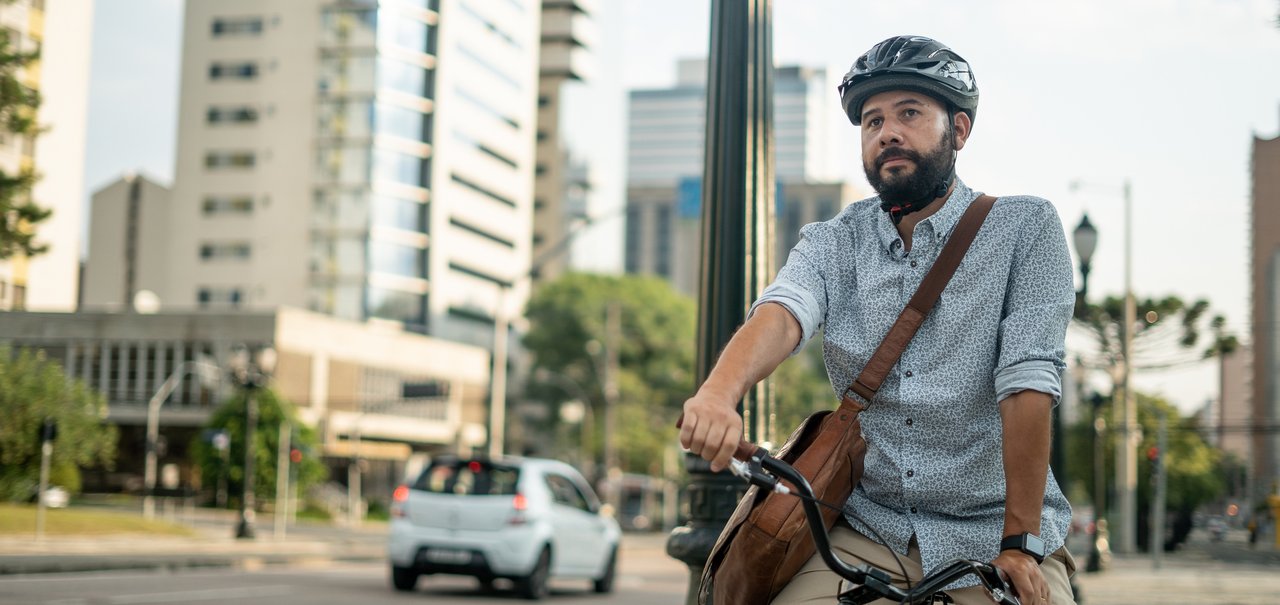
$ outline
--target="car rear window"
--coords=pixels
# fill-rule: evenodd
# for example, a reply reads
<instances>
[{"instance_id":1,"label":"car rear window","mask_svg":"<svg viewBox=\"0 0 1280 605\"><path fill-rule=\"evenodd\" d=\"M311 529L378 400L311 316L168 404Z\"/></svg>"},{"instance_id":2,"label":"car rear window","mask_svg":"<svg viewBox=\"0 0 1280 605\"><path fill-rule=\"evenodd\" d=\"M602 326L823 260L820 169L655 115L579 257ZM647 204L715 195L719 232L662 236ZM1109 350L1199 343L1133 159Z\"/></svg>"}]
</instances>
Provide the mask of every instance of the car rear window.
<instances>
[{"instance_id":1,"label":"car rear window","mask_svg":"<svg viewBox=\"0 0 1280 605\"><path fill-rule=\"evenodd\" d=\"M450 459L434 460L413 485L413 489L430 492L460 495L516 495L520 470L516 467L480 460Z\"/></svg>"}]
</instances>

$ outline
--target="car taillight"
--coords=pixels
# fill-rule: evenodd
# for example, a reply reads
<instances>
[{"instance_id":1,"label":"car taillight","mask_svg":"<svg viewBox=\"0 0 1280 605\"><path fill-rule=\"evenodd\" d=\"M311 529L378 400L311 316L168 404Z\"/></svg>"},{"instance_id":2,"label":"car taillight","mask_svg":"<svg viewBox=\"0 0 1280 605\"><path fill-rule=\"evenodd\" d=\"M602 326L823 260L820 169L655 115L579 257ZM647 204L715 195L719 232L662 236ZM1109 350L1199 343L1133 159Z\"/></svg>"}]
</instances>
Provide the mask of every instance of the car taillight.
<instances>
[{"instance_id":1,"label":"car taillight","mask_svg":"<svg viewBox=\"0 0 1280 605\"><path fill-rule=\"evenodd\" d=\"M526 523L527 519L524 514L528 507L528 503L527 498L522 494L518 493L514 496L512 504L515 514L507 521L511 525L522 525Z\"/></svg>"},{"instance_id":2,"label":"car taillight","mask_svg":"<svg viewBox=\"0 0 1280 605\"><path fill-rule=\"evenodd\" d=\"M409 495L409 488L405 485L400 485L394 490L392 498L392 505L390 508L390 512L393 517L399 518L403 518L407 516L407 503Z\"/></svg>"}]
</instances>

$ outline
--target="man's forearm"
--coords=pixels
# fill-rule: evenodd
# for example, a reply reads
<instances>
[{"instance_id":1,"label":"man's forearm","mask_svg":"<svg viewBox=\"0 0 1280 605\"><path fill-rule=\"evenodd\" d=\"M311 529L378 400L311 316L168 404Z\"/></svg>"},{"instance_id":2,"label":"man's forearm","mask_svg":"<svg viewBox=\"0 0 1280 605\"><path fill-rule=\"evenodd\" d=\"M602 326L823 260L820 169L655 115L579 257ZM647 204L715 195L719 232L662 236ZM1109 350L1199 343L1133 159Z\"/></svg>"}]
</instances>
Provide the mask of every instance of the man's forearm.
<instances>
[{"instance_id":1,"label":"man's forearm","mask_svg":"<svg viewBox=\"0 0 1280 605\"><path fill-rule=\"evenodd\" d=\"M790 354L800 341L803 333L798 321L781 304L767 303L758 307L749 320L736 332L719 357L711 373L699 390L718 393L737 403L751 387L771 374Z\"/></svg>"},{"instance_id":2,"label":"man's forearm","mask_svg":"<svg viewBox=\"0 0 1280 605\"><path fill-rule=\"evenodd\" d=\"M1024 390L1001 401L1003 436L1003 456L1006 484L1006 503L1004 537L1028 532L1039 535L1051 443L1051 420L1052 398L1047 394L1031 390Z\"/></svg>"}]
</instances>

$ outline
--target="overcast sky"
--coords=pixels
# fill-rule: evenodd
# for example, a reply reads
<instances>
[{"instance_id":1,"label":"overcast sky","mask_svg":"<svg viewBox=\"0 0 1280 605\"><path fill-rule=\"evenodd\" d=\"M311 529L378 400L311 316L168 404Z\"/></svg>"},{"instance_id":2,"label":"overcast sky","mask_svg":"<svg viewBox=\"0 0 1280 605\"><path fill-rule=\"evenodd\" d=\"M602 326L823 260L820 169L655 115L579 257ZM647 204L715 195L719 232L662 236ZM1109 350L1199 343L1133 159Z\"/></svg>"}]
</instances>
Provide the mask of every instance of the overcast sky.
<instances>
[{"instance_id":1,"label":"overcast sky","mask_svg":"<svg viewBox=\"0 0 1280 605\"><path fill-rule=\"evenodd\" d=\"M1254 137L1274 138L1280 128L1280 41L1275 0L1078 0L1053 4L1015 0L971 0L967 2L852 2L844 0L775 0L774 63L826 67L832 98L840 77L856 57L877 41L895 34L935 36L971 62L983 97L973 135L959 159L958 173L971 187L995 194L1035 194L1053 200L1069 233L1086 208L1100 235L1089 290L1096 295L1121 292L1123 282L1123 218L1120 187L1125 178L1132 182L1134 205L1134 290L1141 296L1174 294L1190 299L1205 297L1242 336L1248 325L1248 224L1251 148ZM182 3L178 0L99 0L95 12L94 53L86 182L92 191L126 170L139 169L166 182L172 180ZM678 58L706 56L710 3L691 0L601 0L597 2L600 43L595 50L596 76L588 83L570 85L566 109L568 137L576 153L591 158L596 185L595 213L615 216L624 196L627 89L671 85ZM1216 371L1201 369L1141 377L1140 386L1163 392L1186 410L1216 394ZM592 228L578 244L593 249L584 266L611 271L621 266L621 219L615 218ZM833 102L828 120L838 148L833 151L841 176L867 190L857 161L858 135ZM1068 185L1077 178L1091 185L1073 194Z\"/></svg>"}]
</instances>

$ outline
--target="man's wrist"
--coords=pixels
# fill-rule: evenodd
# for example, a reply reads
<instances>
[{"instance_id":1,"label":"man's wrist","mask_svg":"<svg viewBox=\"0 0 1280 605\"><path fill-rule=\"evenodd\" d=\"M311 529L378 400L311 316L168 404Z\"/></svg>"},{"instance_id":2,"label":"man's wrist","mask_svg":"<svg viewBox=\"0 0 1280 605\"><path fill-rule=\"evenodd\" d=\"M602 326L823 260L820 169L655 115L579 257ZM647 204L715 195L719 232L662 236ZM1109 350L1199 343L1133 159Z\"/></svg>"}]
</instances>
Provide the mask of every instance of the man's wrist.
<instances>
[{"instance_id":1,"label":"man's wrist","mask_svg":"<svg viewBox=\"0 0 1280 605\"><path fill-rule=\"evenodd\" d=\"M1036 534L1027 532L1005 536L1001 541L1000 546L1001 552L1010 551L1019 552L1033 558L1037 564L1042 563L1047 554L1044 540Z\"/></svg>"}]
</instances>

